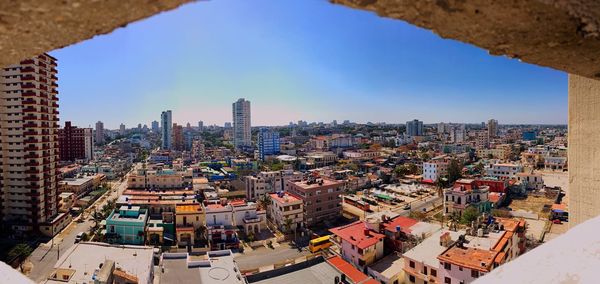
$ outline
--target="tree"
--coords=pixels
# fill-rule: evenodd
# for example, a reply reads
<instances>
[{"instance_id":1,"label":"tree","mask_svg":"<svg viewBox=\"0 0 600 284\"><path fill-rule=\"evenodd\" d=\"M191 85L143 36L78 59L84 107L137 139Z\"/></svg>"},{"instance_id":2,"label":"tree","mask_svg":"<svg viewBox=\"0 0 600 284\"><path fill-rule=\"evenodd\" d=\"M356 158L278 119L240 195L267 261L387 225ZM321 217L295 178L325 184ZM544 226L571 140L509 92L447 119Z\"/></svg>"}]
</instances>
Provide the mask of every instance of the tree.
<instances>
[{"instance_id":1,"label":"tree","mask_svg":"<svg viewBox=\"0 0 600 284\"><path fill-rule=\"evenodd\" d=\"M271 204L271 198L269 194L267 193L266 193L259 198L258 203L263 209L267 211L267 214L269 214L268 206Z\"/></svg>"},{"instance_id":2,"label":"tree","mask_svg":"<svg viewBox=\"0 0 600 284\"><path fill-rule=\"evenodd\" d=\"M18 259L19 265L22 272L23 270L23 262L33 251L33 250L28 244L24 243L20 243L10 250L7 255L9 259Z\"/></svg>"},{"instance_id":3,"label":"tree","mask_svg":"<svg viewBox=\"0 0 600 284\"><path fill-rule=\"evenodd\" d=\"M452 159L449 164L447 169L448 175L448 180L449 184L453 184L454 182L462 177L462 168L458 161L456 159Z\"/></svg>"},{"instance_id":4,"label":"tree","mask_svg":"<svg viewBox=\"0 0 600 284\"><path fill-rule=\"evenodd\" d=\"M286 233L290 233L292 225L293 225L293 221L288 217L289 218L286 218L283 225L284 225L285 234Z\"/></svg>"},{"instance_id":5,"label":"tree","mask_svg":"<svg viewBox=\"0 0 600 284\"><path fill-rule=\"evenodd\" d=\"M472 206L468 206L463 212L461 218L461 223L465 224L469 224L473 221L479 216L479 212L478 209Z\"/></svg>"},{"instance_id":6,"label":"tree","mask_svg":"<svg viewBox=\"0 0 600 284\"><path fill-rule=\"evenodd\" d=\"M484 165L481 163L477 163L479 164L475 165L475 171L478 173L483 174L484 170Z\"/></svg>"}]
</instances>

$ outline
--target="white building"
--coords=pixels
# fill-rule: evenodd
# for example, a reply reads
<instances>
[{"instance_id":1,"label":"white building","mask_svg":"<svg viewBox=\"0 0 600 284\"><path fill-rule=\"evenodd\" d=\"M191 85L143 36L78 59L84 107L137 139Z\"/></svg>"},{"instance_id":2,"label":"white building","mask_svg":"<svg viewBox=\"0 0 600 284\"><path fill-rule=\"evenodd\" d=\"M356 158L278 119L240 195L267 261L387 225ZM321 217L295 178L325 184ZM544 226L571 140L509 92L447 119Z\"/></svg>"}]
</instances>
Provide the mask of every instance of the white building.
<instances>
[{"instance_id":1,"label":"white building","mask_svg":"<svg viewBox=\"0 0 600 284\"><path fill-rule=\"evenodd\" d=\"M6 66L0 70L0 158L0 220L17 231L33 231L40 230L41 226L50 226L58 212L58 181L57 177L59 148L58 143L58 101L56 59L46 54L42 54L33 58L24 60L17 64Z\"/></svg>"},{"instance_id":2,"label":"white building","mask_svg":"<svg viewBox=\"0 0 600 284\"><path fill-rule=\"evenodd\" d=\"M284 231L287 229L291 230L297 228L302 227L303 217L304 217L303 210L303 201L287 193L282 192L278 193L271 193L271 205L269 209L271 214L271 218L280 230ZM286 229L286 221L287 219L291 220L292 227Z\"/></svg>"},{"instance_id":3,"label":"white building","mask_svg":"<svg viewBox=\"0 0 600 284\"><path fill-rule=\"evenodd\" d=\"M234 145L236 149L240 147L251 146L251 106L250 101L241 98L232 104L233 133Z\"/></svg>"},{"instance_id":4,"label":"white building","mask_svg":"<svg viewBox=\"0 0 600 284\"><path fill-rule=\"evenodd\" d=\"M433 158L430 162L423 162L423 180L432 180L430 181L435 182L440 178L448 174L447 170L449 163L449 161L446 156L441 156Z\"/></svg>"},{"instance_id":5,"label":"white building","mask_svg":"<svg viewBox=\"0 0 600 284\"><path fill-rule=\"evenodd\" d=\"M516 164L510 164L504 163L506 164L493 164L489 166L486 170L487 176L493 177L502 180L517 179L517 174L523 172L523 166Z\"/></svg>"}]
</instances>

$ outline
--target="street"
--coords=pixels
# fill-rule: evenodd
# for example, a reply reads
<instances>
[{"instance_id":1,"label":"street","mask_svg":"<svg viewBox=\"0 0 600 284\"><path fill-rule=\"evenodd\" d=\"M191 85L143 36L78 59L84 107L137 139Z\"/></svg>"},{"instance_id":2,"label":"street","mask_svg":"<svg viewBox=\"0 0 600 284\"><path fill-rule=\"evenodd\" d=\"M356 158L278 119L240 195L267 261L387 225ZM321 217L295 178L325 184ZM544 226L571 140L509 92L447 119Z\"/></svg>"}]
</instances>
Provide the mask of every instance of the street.
<instances>
[{"instance_id":1,"label":"street","mask_svg":"<svg viewBox=\"0 0 600 284\"><path fill-rule=\"evenodd\" d=\"M29 270L28 277L37 283L43 281L52 271L55 264L61 255L65 252L74 244L76 236L79 232L88 232L90 228L94 225L94 220L87 220L95 207L99 210L110 200L116 199L126 188L126 177L123 182L113 182L110 190L108 191L85 210L79 217L74 219L65 229L54 237L52 241L40 245L36 248L25 262L25 270ZM76 222L77 218L83 218L84 221L80 223Z\"/></svg>"},{"instance_id":2,"label":"street","mask_svg":"<svg viewBox=\"0 0 600 284\"><path fill-rule=\"evenodd\" d=\"M255 269L261 267L271 265L304 256L310 254L305 248L300 252L295 247L291 247L288 243L281 243L280 246L273 249L264 247L260 247L248 252L242 253L236 253L235 260L241 270Z\"/></svg>"},{"instance_id":3,"label":"street","mask_svg":"<svg viewBox=\"0 0 600 284\"><path fill-rule=\"evenodd\" d=\"M435 207L441 206L443 202L441 196L428 196L418 200L411 203L411 210L404 210L404 206L400 206L392 210L396 213L398 213L402 216L408 216L411 211L423 212L423 209L426 209L426 211L430 211Z\"/></svg>"}]
</instances>

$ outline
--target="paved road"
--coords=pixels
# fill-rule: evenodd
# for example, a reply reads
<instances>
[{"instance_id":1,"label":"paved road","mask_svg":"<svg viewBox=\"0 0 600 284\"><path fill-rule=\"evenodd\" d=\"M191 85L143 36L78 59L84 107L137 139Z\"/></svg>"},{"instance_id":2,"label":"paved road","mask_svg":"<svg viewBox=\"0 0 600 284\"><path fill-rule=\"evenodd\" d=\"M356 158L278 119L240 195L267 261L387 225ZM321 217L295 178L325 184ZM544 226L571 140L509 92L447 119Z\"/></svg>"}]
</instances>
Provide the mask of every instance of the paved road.
<instances>
[{"instance_id":1,"label":"paved road","mask_svg":"<svg viewBox=\"0 0 600 284\"><path fill-rule=\"evenodd\" d=\"M85 221L80 223L73 221L60 233L55 236L53 240L45 244L42 244L36 248L28 259L27 265L31 265L31 269L27 276L37 283L44 280L52 271L59 257L71 247L74 243L76 235L80 232L88 232L90 228L94 225L94 221L88 220L90 212L93 212L91 208L97 208L98 211L110 200L117 198L126 189L126 182L113 182L111 190L101 197L84 212L81 217Z\"/></svg>"},{"instance_id":2,"label":"paved road","mask_svg":"<svg viewBox=\"0 0 600 284\"><path fill-rule=\"evenodd\" d=\"M404 210L403 206L394 209L393 211L400 214L402 216L408 216L412 210L413 211L422 212L424 208L428 211L432 210L435 207L442 205L443 202L442 197L436 196L429 196L422 199L420 199L411 203L411 209L409 210Z\"/></svg>"},{"instance_id":3,"label":"paved road","mask_svg":"<svg viewBox=\"0 0 600 284\"><path fill-rule=\"evenodd\" d=\"M235 260L241 270L245 270L258 268L297 258L310 254L305 247L300 253L296 248L292 247L285 243L281 243L279 247L272 249L264 247L260 247L248 252L236 254Z\"/></svg>"}]
</instances>

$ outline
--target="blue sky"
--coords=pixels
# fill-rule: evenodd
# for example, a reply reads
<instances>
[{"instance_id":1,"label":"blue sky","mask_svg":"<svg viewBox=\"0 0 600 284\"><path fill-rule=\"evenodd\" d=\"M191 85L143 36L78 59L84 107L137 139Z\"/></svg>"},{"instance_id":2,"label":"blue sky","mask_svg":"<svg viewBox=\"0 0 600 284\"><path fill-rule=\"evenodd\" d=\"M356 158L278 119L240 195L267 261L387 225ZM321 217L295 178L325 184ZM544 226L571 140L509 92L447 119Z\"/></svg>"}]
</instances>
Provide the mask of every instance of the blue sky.
<instances>
[{"instance_id":1,"label":"blue sky","mask_svg":"<svg viewBox=\"0 0 600 284\"><path fill-rule=\"evenodd\" d=\"M161 110L172 109L174 122L195 124L201 119L207 124L221 124L231 120L231 103L242 97L252 101L252 125L282 125L296 120L321 121L344 120L398 123L417 118L429 123L442 121L463 122L480 122L494 117L501 123L567 123L567 77L565 73L520 62L516 60L488 55L487 51L455 41L442 39L431 32L397 20L382 18L372 13L331 4L323 0L220 0L189 4L81 43L51 52L58 60L61 121L72 120L77 126L89 126L101 119L108 128L117 128L122 121L129 127L159 119Z\"/></svg>"}]
</instances>

